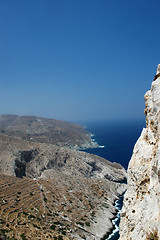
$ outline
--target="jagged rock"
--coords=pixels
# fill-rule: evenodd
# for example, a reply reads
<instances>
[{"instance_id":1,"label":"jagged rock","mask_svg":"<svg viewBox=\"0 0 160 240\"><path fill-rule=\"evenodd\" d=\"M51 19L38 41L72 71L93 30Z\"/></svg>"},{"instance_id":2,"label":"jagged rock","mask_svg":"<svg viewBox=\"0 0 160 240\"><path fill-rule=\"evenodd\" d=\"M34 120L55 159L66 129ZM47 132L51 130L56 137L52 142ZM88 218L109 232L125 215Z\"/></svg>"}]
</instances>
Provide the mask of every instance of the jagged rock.
<instances>
[{"instance_id":1,"label":"jagged rock","mask_svg":"<svg viewBox=\"0 0 160 240\"><path fill-rule=\"evenodd\" d=\"M128 170L128 179L127 192L125 193L124 202L121 215L120 232L120 240L135 240L158 239L160 236L160 75L159 77L160 69L160 65L158 65L157 74L157 78L152 83L151 89L145 95L145 103L146 107L145 111L146 119L146 126L143 130L140 137L135 145L132 157L129 163Z\"/></svg>"}]
</instances>

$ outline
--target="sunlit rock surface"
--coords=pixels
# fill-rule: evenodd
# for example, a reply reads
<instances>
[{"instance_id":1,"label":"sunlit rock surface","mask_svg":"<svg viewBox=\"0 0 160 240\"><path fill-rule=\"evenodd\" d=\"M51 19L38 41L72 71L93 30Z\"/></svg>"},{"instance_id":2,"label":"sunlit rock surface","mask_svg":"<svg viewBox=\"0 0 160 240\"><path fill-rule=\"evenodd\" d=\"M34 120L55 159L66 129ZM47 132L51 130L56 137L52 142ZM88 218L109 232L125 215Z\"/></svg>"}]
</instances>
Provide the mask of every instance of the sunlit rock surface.
<instances>
[{"instance_id":1,"label":"sunlit rock surface","mask_svg":"<svg viewBox=\"0 0 160 240\"><path fill-rule=\"evenodd\" d=\"M127 191L124 198L124 203L121 215L120 232L120 240L133 240L154 239L158 239L160 236L160 75L159 77L160 69L160 65L158 65L158 69L150 90L145 94L145 103L146 107L145 111L146 119L146 128L142 132L134 148L132 157L129 164L128 171L128 182Z\"/></svg>"}]
</instances>

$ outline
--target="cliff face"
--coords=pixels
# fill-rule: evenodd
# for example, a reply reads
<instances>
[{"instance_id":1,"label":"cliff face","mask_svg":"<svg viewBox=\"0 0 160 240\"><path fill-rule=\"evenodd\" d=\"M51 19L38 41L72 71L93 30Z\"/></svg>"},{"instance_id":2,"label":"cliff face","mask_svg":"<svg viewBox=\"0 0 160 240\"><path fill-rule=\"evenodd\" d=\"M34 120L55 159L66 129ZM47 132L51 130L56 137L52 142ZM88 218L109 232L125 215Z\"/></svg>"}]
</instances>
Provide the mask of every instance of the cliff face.
<instances>
[{"instance_id":1,"label":"cliff face","mask_svg":"<svg viewBox=\"0 0 160 240\"><path fill-rule=\"evenodd\" d=\"M157 73L152 84L151 89L145 95L145 103L146 107L145 111L146 119L146 128L142 132L140 137L135 145L132 157L129 164L128 171L128 184L127 191L124 198L124 203L121 215L120 232L120 240L155 239L160 239L160 65L158 65Z\"/></svg>"}]
</instances>

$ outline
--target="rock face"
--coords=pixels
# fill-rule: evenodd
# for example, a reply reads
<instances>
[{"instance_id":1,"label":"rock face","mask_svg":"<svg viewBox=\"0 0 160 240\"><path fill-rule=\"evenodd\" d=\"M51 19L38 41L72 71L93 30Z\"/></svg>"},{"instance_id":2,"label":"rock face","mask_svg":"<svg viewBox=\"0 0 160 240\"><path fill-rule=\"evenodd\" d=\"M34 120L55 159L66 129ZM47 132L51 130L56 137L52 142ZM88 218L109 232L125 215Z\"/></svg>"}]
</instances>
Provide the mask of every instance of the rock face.
<instances>
[{"instance_id":1,"label":"rock face","mask_svg":"<svg viewBox=\"0 0 160 240\"><path fill-rule=\"evenodd\" d=\"M157 73L156 76L157 76L152 83L151 89L145 95L145 103L146 107L145 111L146 119L146 128L142 132L140 137L135 145L132 157L129 164L128 171L128 182L127 191L124 198L124 203L121 215L120 232L120 240L155 239L160 239L160 75L159 77L160 69L160 65L158 65Z\"/></svg>"}]
</instances>

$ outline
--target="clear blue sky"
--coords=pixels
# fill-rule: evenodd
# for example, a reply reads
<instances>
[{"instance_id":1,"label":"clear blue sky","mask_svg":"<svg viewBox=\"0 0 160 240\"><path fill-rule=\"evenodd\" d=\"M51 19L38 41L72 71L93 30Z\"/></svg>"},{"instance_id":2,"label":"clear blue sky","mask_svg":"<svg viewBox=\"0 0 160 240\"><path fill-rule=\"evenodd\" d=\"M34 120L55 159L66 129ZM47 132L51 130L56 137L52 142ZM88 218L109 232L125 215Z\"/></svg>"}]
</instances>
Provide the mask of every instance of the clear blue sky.
<instances>
[{"instance_id":1,"label":"clear blue sky","mask_svg":"<svg viewBox=\"0 0 160 240\"><path fill-rule=\"evenodd\" d=\"M35 115L72 121L120 118L143 118L144 102L144 94L150 88L152 80L155 74L157 65L160 61L160 13L160 0L114 0L0 0L0 114L7 113L12 113L22 115Z\"/></svg>"}]
</instances>

